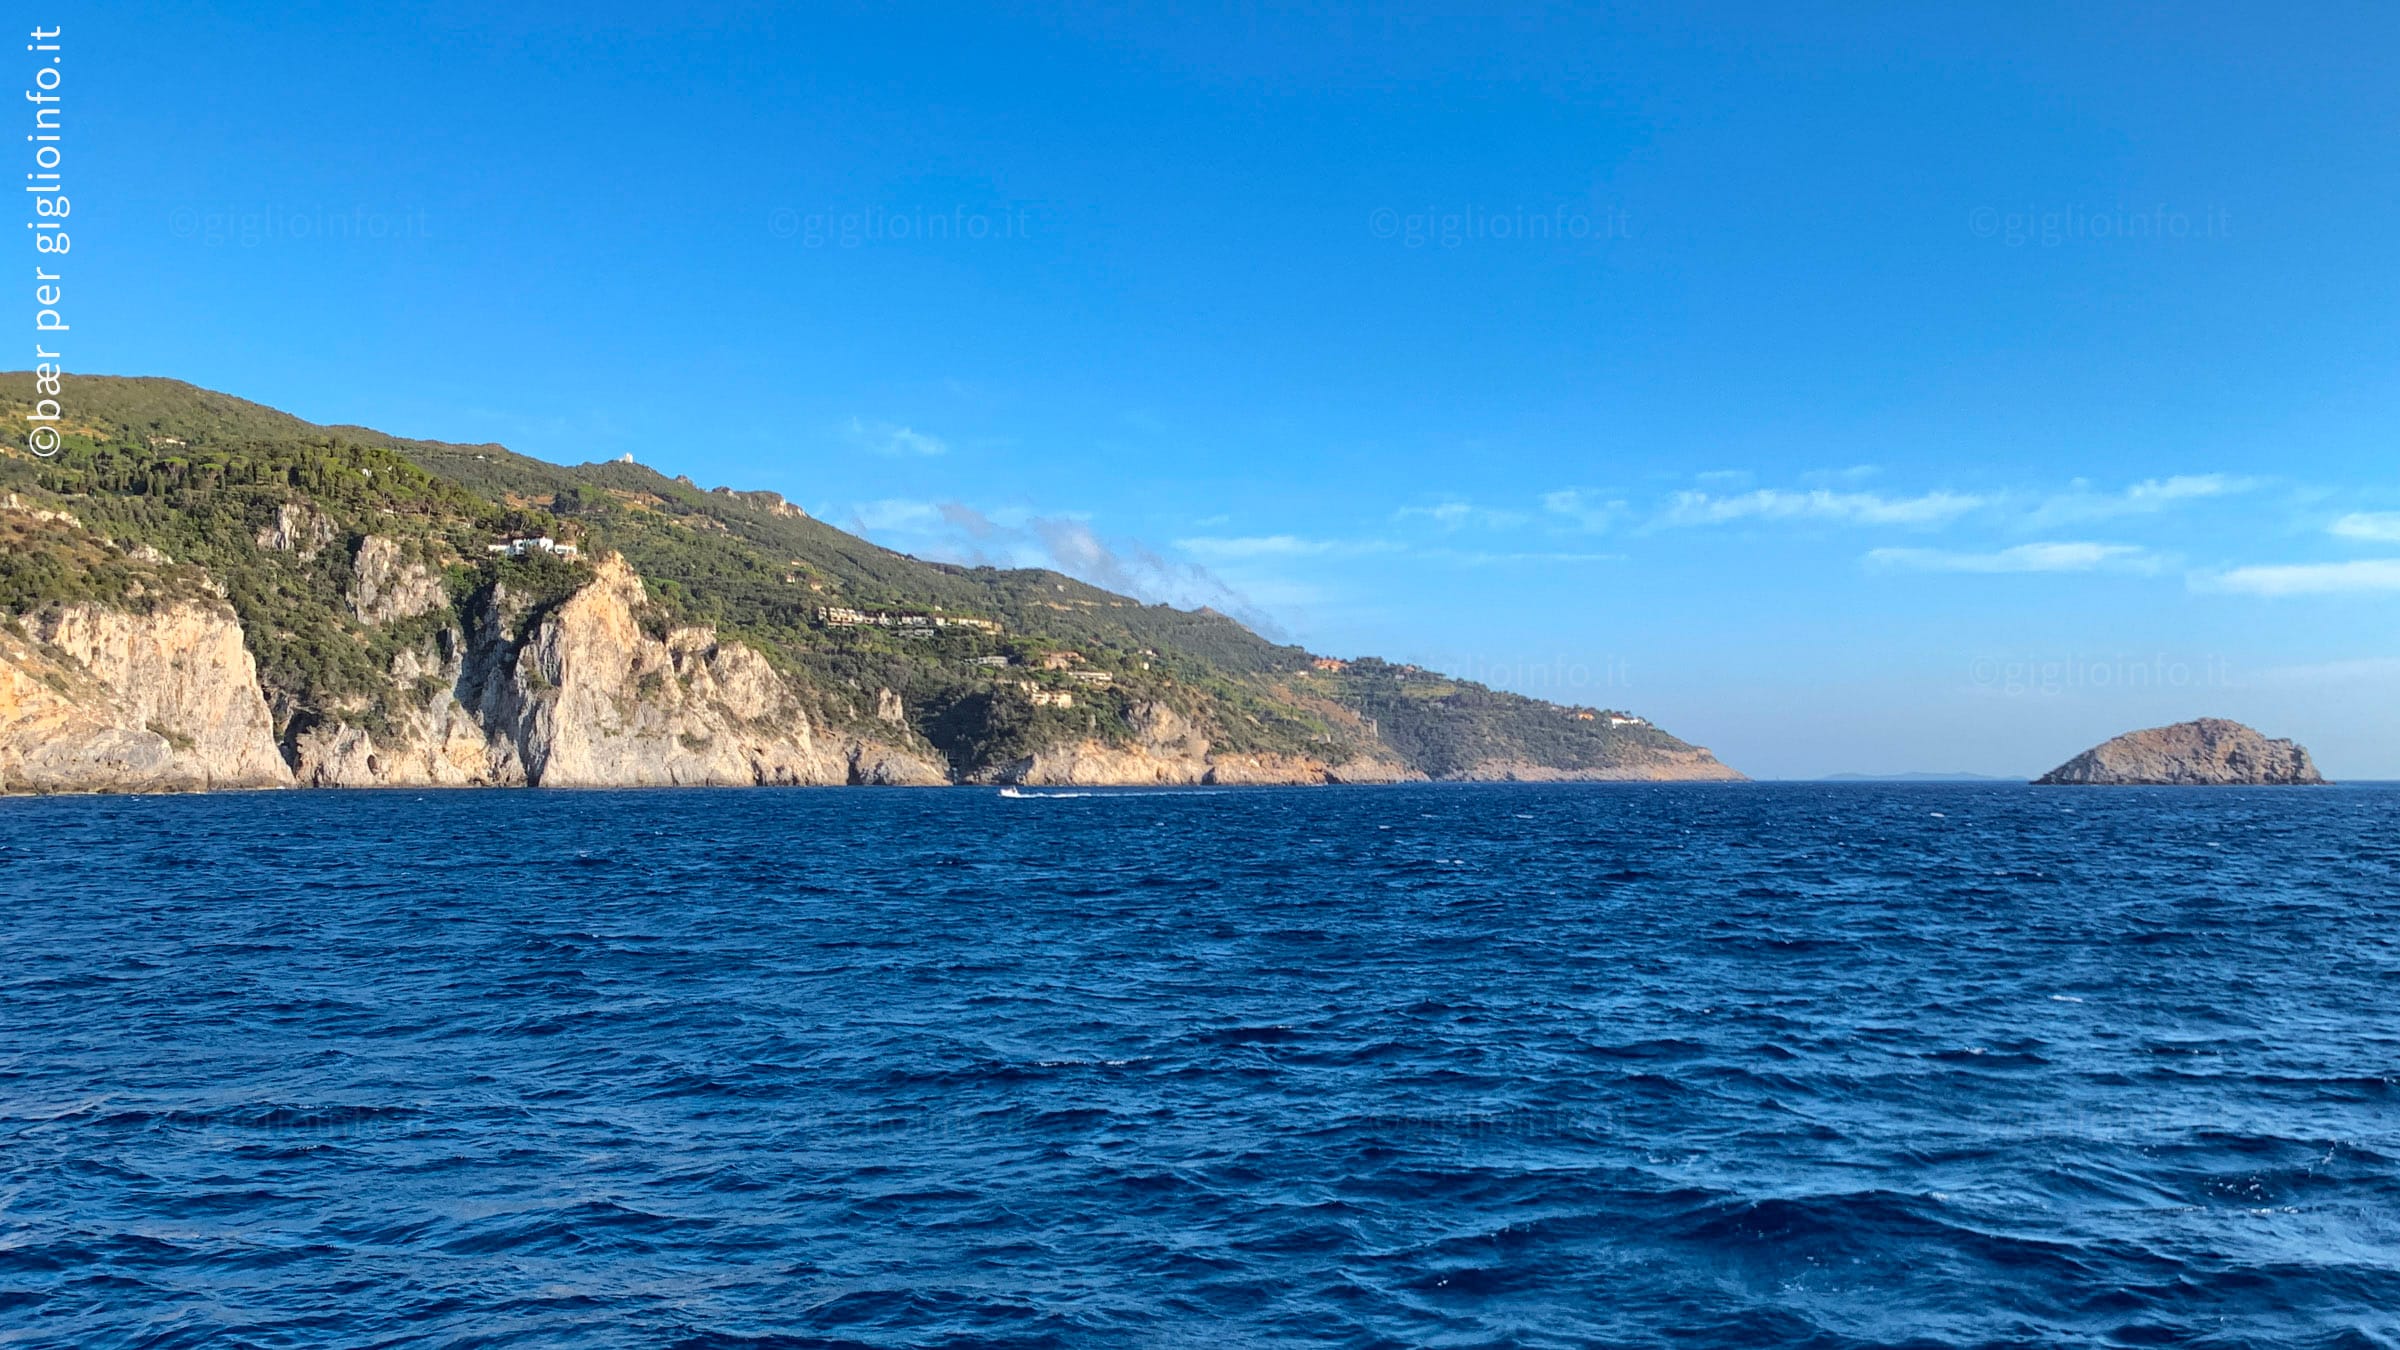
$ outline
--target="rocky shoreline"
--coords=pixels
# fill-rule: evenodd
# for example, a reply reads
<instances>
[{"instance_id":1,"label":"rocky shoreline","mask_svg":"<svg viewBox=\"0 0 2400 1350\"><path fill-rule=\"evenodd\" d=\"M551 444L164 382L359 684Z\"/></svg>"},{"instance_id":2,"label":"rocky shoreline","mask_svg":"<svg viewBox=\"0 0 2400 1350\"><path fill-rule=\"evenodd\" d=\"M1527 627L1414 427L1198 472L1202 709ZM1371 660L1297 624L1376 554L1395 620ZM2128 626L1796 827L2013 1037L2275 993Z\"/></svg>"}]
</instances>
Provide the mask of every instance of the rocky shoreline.
<instances>
[{"instance_id":1,"label":"rocky shoreline","mask_svg":"<svg viewBox=\"0 0 2400 1350\"><path fill-rule=\"evenodd\" d=\"M1222 750L1178 711L1156 701L1135 707L1126 739L1062 744L963 776L906 732L897 696L875 690L874 716L841 723L811 710L761 653L704 625L648 631L643 580L621 558L606 556L579 590L545 610L498 589L471 621L441 628L394 657L391 680L423 691L416 704L373 728L338 720L293 729L282 743L232 606L208 594L159 604L145 613L88 601L57 605L0 629L0 794L145 793L302 788L1056 785L1060 786L1361 784L1426 780L1392 754L1370 753L1339 760ZM355 610L362 624L397 623L446 603L437 579L373 535L360 544ZM1452 780L1738 779L1740 775L1697 750L1619 773L1579 773L1512 761L1478 765Z\"/></svg>"}]
</instances>

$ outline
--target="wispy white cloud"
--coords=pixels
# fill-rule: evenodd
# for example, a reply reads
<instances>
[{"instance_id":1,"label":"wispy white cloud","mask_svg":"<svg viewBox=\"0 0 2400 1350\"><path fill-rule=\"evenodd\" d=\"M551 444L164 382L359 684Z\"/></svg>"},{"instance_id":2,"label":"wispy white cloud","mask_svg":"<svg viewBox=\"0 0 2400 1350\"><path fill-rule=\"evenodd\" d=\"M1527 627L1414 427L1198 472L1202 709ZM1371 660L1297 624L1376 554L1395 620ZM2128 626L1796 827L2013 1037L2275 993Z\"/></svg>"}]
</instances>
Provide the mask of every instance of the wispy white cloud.
<instances>
[{"instance_id":1,"label":"wispy white cloud","mask_svg":"<svg viewBox=\"0 0 2400 1350\"><path fill-rule=\"evenodd\" d=\"M872 531L923 530L940 527L944 518L944 507L937 502L902 499L884 499L855 505L847 512L848 526L855 534Z\"/></svg>"},{"instance_id":2,"label":"wispy white cloud","mask_svg":"<svg viewBox=\"0 0 2400 1350\"><path fill-rule=\"evenodd\" d=\"M2196 588L2269 597L2308 595L2365 594L2400 592L2400 558L2324 563L2245 566L2194 579Z\"/></svg>"},{"instance_id":3,"label":"wispy white cloud","mask_svg":"<svg viewBox=\"0 0 2400 1350\"><path fill-rule=\"evenodd\" d=\"M2210 473L2143 480L2126 489L2122 496L2125 501L2139 509L2154 509L2187 500L2237 494L2250 491L2261 485L2260 478Z\"/></svg>"},{"instance_id":4,"label":"wispy white cloud","mask_svg":"<svg viewBox=\"0 0 2400 1350\"><path fill-rule=\"evenodd\" d=\"M2330 533L2339 537L2374 542L2400 542L2400 512L2353 512L2337 519L2328 527Z\"/></svg>"},{"instance_id":5,"label":"wispy white cloud","mask_svg":"<svg viewBox=\"0 0 2400 1350\"><path fill-rule=\"evenodd\" d=\"M1881 471L1878 465L1857 464L1837 469L1817 470L1802 474L1800 479L1812 485L1841 483L1855 484L1874 477Z\"/></svg>"},{"instance_id":6,"label":"wispy white cloud","mask_svg":"<svg viewBox=\"0 0 2400 1350\"><path fill-rule=\"evenodd\" d=\"M1449 500L1434 505L1403 507L1394 512L1392 518L1395 523L1405 523L1414 520L1426 520L1445 530L1454 530L1471 526L1494 529L1505 529L1524 524L1527 518L1524 513L1477 506L1463 500Z\"/></svg>"},{"instance_id":7,"label":"wispy white cloud","mask_svg":"<svg viewBox=\"0 0 2400 1350\"><path fill-rule=\"evenodd\" d=\"M1521 551L1509 552L1436 549L1417 555L1432 561L1445 561L1470 566L1490 566L1528 563L1570 565L1621 562L1627 558L1623 553L1563 551Z\"/></svg>"},{"instance_id":8,"label":"wispy white cloud","mask_svg":"<svg viewBox=\"0 0 2400 1350\"><path fill-rule=\"evenodd\" d=\"M2147 550L2131 545L2075 541L2026 544L1983 553L1914 548L1878 548L1865 555L1870 565L1914 570L1993 574L2024 573L2085 572L2103 569L2156 570L2159 560Z\"/></svg>"},{"instance_id":9,"label":"wispy white cloud","mask_svg":"<svg viewBox=\"0 0 2400 1350\"><path fill-rule=\"evenodd\" d=\"M1079 513L1042 514L1016 509L985 512L955 501L887 499L855 505L842 514L826 513L826 519L846 518L848 528L879 543L929 560L971 566L1050 569L1100 587L1148 601L1189 607L1210 606L1238 617L1260 631L1275 635L1278 627L1258 607L1255 589L1247 584L1237 587L1199 564L1169 558L1139 541L1104 538Z\"/></svg>"},{"instance_id":10,"label":"wispy white cloud","mask_svg":"<svg viewBox=\"0 0 2400 1350\"><path fill-rule=\"evenodd\" d=\"M2143 480L2112 493L2093 489L2086 480L2078 480L2066 491L2049 496L2031 511L2025 523L2034 528L2155 513L2194 501L2246 493L2263 485L2263 479L2218 473L2167 476Z\"/></svg>"},{"instance_id":11,"label":"wispy white cloud","mask_svg":"<svg viewBox=\"0 0 2400 1350\"><path fill-rule=\"evenodd\" d=\"M1340 540L1307 538L1288 534L1262 536L1216 537L1193 537L1175 540L1175 546L1182 551L1211 560L1227 561L1387 552L1397 546L1389 542L1372 539Z\"/></svg>"},{"instance_id":12,"label":"wispy white cloud","mask_svg":"<svg viewBox=\"0 0 2400 1350\"><path fill-rule=\"evenodd\" d=\"M1675 493L1662 518L1663 524L1679 526L1712 525L1750 520L1819 521L1867 525L1930 526L1944 524L1990 503L1989 498L1940 490L1910 497L1893 497L1875 493L1819 490L1760 489L1731 496L1688 491Z\"/></svg>"},{"instance_id":13,"label":"wispy white cloud","mask_svg":"<svg viewBox=\"0 0 2400 1350\"><path fill-rule=\"evenodd\" d=\"M1608 529L1629 512L1628 504L1622 500L1609 498L1580 489L1564 489L1547 493L1541 499L1544 510L1549 514L1563 519L1586 531L1596 532Z\"/></svg>"},{"instance_id":14,"label":"wispy white cloud","mask_svg":"<svg viewBox=\"0 0 2400 1350\"><path fill-rule=\"evenodd\" d=\"M972 538L980 540L992 538L1004 527L991 516L955 502L945 502L938 505L937 510L942 521Z\"/></svg>"},{"instance_id":15,"label":"wispy white cloud","mask_svg":"<svg viewBox=\"0 0 2400 1350\"><path fill-rule=\"evenodd\" d=\"M2386 683L2400 677L2400 657L2373 657L2273 667L2259 672L2259 680L2264 683L2313 685L2369 682Z\"/></svg>"},{"instance_id":16,"label":"wispy white cloud","mask_svg":"<svg viewBox=\"0 0 2400 1350\"><path fill-rule=\"evenodd\" d=\"M906 426L880 422L872 422L853 416L846 426L846 437L855 446L873 453L892 456L938 456L948 453L949 445L941 438Z\"/></svg>"}]
</instances>

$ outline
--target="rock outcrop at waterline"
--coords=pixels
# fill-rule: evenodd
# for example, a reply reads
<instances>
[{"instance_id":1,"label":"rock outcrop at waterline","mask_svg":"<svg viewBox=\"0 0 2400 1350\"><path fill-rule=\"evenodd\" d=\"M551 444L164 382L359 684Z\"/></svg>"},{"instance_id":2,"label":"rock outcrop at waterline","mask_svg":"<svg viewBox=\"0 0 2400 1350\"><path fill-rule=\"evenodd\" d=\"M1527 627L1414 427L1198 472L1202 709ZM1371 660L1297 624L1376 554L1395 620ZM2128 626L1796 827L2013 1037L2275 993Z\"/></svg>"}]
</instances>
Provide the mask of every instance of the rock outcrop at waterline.
<instances>
[{"instance_id":1,"label":"rock outcrop at waterline","mask_svg":"<svg viewBox=\"0 0 2400 1350\"><path fill-rule=\"evenodd\" d=\"M287 786L293 776L276 749L269 715L239 623L225 605L182 600L142 614L89 602L64 604L0 632L0 792L181 791Z\"/></svg>"},{"instance_id":2,"label":"rock outcrop at waterline","mask_svg":"<svg viewBox=\"0 0 2400 1350\"><path fill-rule=\"evenodd\" d=\"M2316 785L2324 783L2305 748L2288 739L2270 739L2242 724L2224 719L2208 718L2124 734L2091 749L2033 781L2039 785Z\"/></svg>"},{"instance_id":3,"label":"rock outcrop at waterline","mask_svg":"<svg viewBox=\"0 0 2400 1350\"><path fill-rule=\"evenodd\" d=\"M395 683L423 682L438 691L420 708L386 722L376 736L341 721L312 728L294 739L297 780L309 786L514 786L603 787L889 784L917 785L947 782L945 769L921 753L820 727L762 655L703 626L686 626L653 637L641 625L644 583L613 554L599 563L591 580L543 616L528 617L503 587L488 598L471 630L446 629L421 649L406 649L394 660Z\"/></svg>"}]
</instances>

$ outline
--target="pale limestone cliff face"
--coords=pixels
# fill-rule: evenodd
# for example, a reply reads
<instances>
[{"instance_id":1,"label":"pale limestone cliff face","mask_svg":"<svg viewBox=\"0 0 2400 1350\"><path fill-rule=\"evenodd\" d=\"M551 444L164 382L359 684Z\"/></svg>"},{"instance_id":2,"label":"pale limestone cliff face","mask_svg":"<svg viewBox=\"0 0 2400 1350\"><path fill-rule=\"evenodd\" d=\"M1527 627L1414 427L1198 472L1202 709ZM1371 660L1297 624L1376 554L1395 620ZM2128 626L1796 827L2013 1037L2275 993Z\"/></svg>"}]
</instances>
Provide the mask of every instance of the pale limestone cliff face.
<instances>
[{"instance_id":1,"label":"pale limestone cliff face","mask_svg":"<svg viewBox=\"0 0 2400 1350\"><path fill-rule=\"evenodd\" d=\"M982 777L988 781L1035 786L1182 785L1267 785L1390 782L1422 778L1394 761L1362 757L1335 763L1308 756L1221 752L1182 714L1163 703L1149 701L1131 710L1131 737L1122 743L1088 740L1024 756Z\"/></svg>"},{"instance_id":2,"label":"pale limestone cliff face","mask_svg":"<svg viewBox=\"0 0 2400 1350\"><path fill-rule=\"evenodd\" d=\"M705 630L679 630L660 642L642 633L635 612L644 599L641 581L621 560L612 557L601 564L595 581L562 604L517 654L514 675L524 707L519 745L536 782L549 786L611 786L839 782L844 778L819 751L812 729L761 658L736 644L717 644Z\"/></svg>"},{"instance_id":3,"label":"pale limestone cliff face","mask_svg":"<svg viewBox=\"0 0 2400 1350\"><path fill-rule=\"evenodd\" d=\"M867 783L905 785L947 782L943 767L916 750L820 729L764 656L705 627L682 628L654 638L641 627L644 585L620 557L601 561L593 580L512 642L508 627L511 597L496 595L476 633L446 632L435 646L399 654L392 673L396 687L439 686L422 709L397 718L372 738L355 726L328 724L295 738L302 782L319 785L527 785L565 787Z\"/></svg>"},{"instance_id":4,"label":"pale limestone cliff face","mask_svg":"<svg viewBox=\"0 0 2400 1350\"><path fill-rule=\"evenodd\" d=\"M443 581L421 562L407 557L398 541L385 536L370 535L363 538L353 559L353 578L348 597L354 617L367 625L382 625L437 610L449 604L449 597Z\"/></svg>"},{"instance_id":5,"label":"pale limestone cliff face","mask_svg":"<svg viewBox=\"0 0 2400 1350\"><path fill-rule=\"evenodd\" d=\"M303 558L312 558L335 539L337 531L331 520L313 508L287 502L279 508L276 519L256 531L254 542L262 550L295 553Z\"/></svg>"},{"instance_id":6,"label":"pale limestone cliff face","mask_svg":"<svg viewBox=\"0 0 2400 1350\"><path fill-rule=\"evenodd\" d=\"M190 790L287 786L292 776L275 749L271 723L239 625L229 610L182 601L143 615L90 603L65 604L19 621L25 635L0 634L0 790L45 792Z\"/></svg>"},{"instance_id":7,"label":"pale limestone cliff face","mask_svg":"<svg viewBox=\"0 0 2400 1350\"><path fill-rule=\"evenodd\" d=\"M470 676L470 646L465 636L452 628L421 649L402 650L394 659L391 674L395 687L410 688L422 678L440 690L420 706L395 718L377 735L338 721L312 727L292 738L297 780L303 785L325 787L408 786L434 787L527 786L530 781L514 737L509 732L515 710L509 690ZM491 650L488 644L474 665L488 665Z\"/></svg>"}]
</instances>

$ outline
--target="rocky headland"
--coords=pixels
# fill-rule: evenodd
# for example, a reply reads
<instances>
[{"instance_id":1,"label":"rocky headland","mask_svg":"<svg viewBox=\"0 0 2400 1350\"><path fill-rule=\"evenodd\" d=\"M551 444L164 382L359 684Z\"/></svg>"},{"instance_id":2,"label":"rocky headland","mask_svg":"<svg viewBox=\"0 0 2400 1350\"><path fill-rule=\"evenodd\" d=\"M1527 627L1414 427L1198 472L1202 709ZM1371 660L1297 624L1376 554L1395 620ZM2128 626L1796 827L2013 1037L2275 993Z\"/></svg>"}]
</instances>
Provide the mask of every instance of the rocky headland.
<instances>
[{"instance_id":1,"label":"rocky headland","mask_svg":"<svg viewBox=\"0 0 2400 1350\"><path fill-rule=\"evenodd\" d=\"M2240 723L2224 719L2207 718L2128 733L2098 745L2034 780L2037 785L2185 785L2208 786L2271 785L2318 785L2324 783L2305 748L2288 739L2271 739Z\"/></svg>"}]
</instances>

